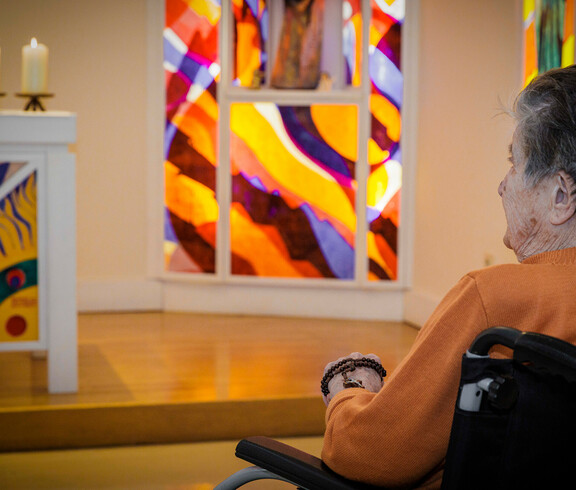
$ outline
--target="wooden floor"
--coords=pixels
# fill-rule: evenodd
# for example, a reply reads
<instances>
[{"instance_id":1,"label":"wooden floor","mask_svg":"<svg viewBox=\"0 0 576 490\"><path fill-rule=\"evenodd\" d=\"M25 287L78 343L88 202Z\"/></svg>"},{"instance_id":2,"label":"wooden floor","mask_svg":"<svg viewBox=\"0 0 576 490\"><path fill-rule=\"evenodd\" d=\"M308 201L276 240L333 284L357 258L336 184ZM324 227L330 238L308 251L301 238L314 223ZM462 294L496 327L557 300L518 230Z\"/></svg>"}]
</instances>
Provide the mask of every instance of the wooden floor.
<instances>
[{"instance_id":1,"label":"wooden floor","mask_svg":"<svg viewBox=\"0 0 576 490\"><path fill-rule=\"evenodd\" d=\"M319 384L325 363L354 351L378 354L389 373L406 354L418 331L402 323L165 313L128 313L124 314L83 314L79 316L79 391L75 394L48 394L46 386L46 361L26 352L0 352L0 435L0 450L89 446L235 438L243 430L267 430L272 435L293 436L321 432L324 407L320 399ZM293 435L278 426L279 411L288 416L285 423L300 425ZM177 425L194 426L188 432ZM254 418L264 422L262 426L254 425Z\"/></svg>"},{"instance_id":2,"label":"wooden floor","mask_svg":"<svg viewBox=\"0 0 576 490\"><path fill-rule=\"evenodd\" d=\"M230 475L251 465L235 456L236 441L217 441L213 442L160 445L132 446L52 451L33 451L0 453L0 489L5 490L200 490L211 490ZM322 437L280 439L285 443L317 457L321 455ZM294 486L274 480L254 481L241 489L252 490L295 490Z\"/></svg>"}]
</instances>

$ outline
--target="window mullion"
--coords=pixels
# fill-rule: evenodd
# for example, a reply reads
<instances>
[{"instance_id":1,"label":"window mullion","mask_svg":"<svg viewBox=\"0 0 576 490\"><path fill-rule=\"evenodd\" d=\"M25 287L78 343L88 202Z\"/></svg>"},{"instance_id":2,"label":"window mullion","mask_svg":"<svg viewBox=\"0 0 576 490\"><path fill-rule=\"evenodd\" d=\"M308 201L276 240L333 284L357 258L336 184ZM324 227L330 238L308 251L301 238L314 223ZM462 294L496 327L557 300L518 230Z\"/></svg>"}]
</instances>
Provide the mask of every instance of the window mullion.
<instances>
[{"instance_id":1,"label":"window mullion","mask_svg":"<svg viewBox=\"0 0 576 490\"><path fill-rule=\"evenodd\" d=\"M366 284L368 280L367 228L367 182L369 174L368 161L368 141L370 134L370 87L369 64L369 33L371 17L371 9L370 2L362 2L362 33L361 98L359 103L358 132L358 160L356 164L356 176L358 188L356 195L356 215L357 219L356 234L356 257L355 280L361 284Z\"/></svg>"},{"instance_id":2,"label":"window mullion","mask_svg":"<svg viewBox=\"0 0 576 490\"><path fill-rule=\"evenodd\" d=\"M216 244L216 268L218 277L226 281L230 276L231 251L230 232L231 182L230 169L230 98L229 94L231 82L233 58L232 47L232 19L231 2L222 2L221 22L219 31L220 53L220 62L221 70L217 96L219 111L218 134L218 151L216 177L216 196L219 211Z\"/></svg>"}]
</instances>

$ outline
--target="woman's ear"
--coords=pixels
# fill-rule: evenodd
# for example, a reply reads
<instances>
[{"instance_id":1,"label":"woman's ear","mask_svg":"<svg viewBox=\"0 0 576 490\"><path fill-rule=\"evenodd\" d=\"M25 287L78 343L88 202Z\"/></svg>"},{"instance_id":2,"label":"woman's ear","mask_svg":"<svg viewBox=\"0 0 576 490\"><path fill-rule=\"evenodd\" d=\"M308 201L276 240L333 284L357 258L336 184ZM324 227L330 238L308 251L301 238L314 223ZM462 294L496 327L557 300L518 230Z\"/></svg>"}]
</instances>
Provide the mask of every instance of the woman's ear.
<instances>
[{"instance_id":1,"label":"woman's ear","mask_svg":"<svg viewBox=\"0 0 576 490\"><path fill-rule=\"evenodd\" d=\"M573 217L576 212L576 184L570 175L563 171L560 171L554 176L552 202L552 209L550 217L550 222L555 225L561 225Z\"/></svg>"}]
</instances>

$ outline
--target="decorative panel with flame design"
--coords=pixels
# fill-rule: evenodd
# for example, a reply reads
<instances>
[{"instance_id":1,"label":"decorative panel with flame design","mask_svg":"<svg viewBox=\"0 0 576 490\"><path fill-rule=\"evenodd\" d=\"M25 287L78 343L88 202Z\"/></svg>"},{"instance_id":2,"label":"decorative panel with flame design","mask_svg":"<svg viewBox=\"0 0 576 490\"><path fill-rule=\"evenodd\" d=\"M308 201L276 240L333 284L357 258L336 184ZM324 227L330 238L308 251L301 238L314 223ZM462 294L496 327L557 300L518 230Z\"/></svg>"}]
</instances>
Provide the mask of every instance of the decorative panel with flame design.
<instances>
[{"instance_id":1,"label":"decorative panel with flame design","mask_svg":"<svg viewBox=\"0 0 576 490\"><path fill-rule=\"evenodd\" d=\"M36 171L26 172L26 162L0 162L0 342L39 341L38 314L38 238L37 215L37 192Z\"/></svg>"}]
</instances>

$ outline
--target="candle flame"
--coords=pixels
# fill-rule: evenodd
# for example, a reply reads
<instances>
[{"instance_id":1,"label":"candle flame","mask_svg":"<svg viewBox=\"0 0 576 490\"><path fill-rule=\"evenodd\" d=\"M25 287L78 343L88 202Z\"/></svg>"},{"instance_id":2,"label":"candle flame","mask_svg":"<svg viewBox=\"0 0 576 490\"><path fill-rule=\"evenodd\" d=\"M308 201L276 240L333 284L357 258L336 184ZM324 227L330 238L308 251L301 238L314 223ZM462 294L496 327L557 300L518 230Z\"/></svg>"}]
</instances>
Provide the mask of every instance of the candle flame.
<instances>
[{"instance_id":1,"label":"candle flame","mask_svg":"<svg viewBox=\"0 0 576 490\"><path fill-rule=\"evenodd\" d=\"M36 48L38 44L37 41L37 40L34 36L31 40L31 46L32 48Z\"/></svg>"}]
</instances>

